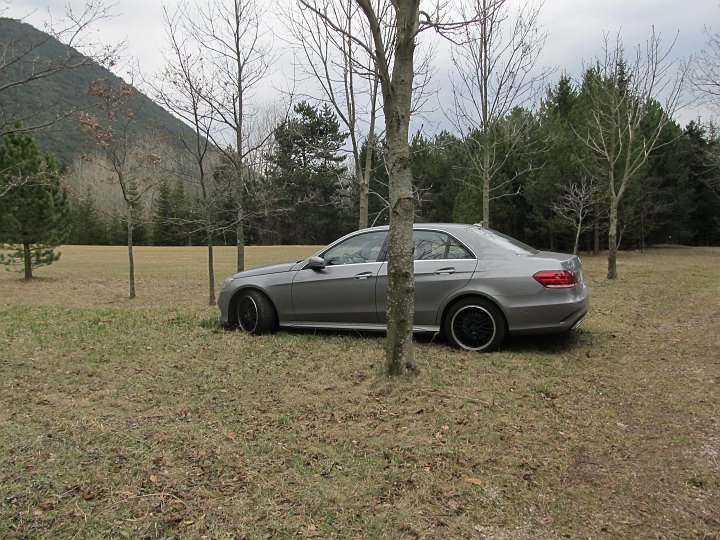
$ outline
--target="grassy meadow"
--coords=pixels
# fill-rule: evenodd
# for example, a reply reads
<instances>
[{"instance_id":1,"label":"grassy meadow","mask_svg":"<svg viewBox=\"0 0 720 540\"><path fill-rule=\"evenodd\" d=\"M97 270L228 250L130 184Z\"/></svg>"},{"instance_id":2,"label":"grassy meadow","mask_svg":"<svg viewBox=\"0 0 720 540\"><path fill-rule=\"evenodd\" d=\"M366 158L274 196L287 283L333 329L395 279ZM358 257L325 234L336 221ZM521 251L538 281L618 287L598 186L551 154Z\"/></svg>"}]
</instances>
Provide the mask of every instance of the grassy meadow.
<instances>
[{"instance_id":1,"label":"grassy meadow","mask_svg":"<svg viewBox=\"0 0 720 540\"><path fill-rule=\"evenodd\" d=\"M584 256L585 276L593 294L591 313L582 330L572 336L509 339L499 352L481 355L453 350L437 340L418 339L416 352L420 377L392 379L383 376L383 337L371 335L295 332L256 337L218 328L217 309L207 303L206 252L201 248L136 247L137 299L128 300L126 249L119 247L66 246L59 262L36 271L37 279L27 283L14 273L0 271L0 538L267 538L424 539L687 538L719 540L720 528L720 248L663 247L642 253L621 253L618 281L605 280L605 258ZM314 247L248 247L247 267L306 257ZM215 268L219 285L234 269L234 250L220 247Z\"/></svg>"}]
</instances>

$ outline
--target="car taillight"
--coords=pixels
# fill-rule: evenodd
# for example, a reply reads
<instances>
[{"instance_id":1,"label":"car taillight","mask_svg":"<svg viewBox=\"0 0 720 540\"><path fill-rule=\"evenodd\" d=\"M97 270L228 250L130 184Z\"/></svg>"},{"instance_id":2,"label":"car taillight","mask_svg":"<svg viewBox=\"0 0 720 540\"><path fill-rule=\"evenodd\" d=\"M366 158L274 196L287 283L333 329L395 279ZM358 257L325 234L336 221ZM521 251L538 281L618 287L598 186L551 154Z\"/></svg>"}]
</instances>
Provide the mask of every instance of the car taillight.
<instances>
[{"instance_id":1,"label":"car taillight","mask_svg":"<svg viewBox=\"0 0 720 540\"><path fill-rule=\"evenodd\" d=\"M576 286L577 282L576 276L573 272L565 270L560 271L541 271L534 274L533 278L546 288L571 288Z\"/></svg>"}]
</instances>

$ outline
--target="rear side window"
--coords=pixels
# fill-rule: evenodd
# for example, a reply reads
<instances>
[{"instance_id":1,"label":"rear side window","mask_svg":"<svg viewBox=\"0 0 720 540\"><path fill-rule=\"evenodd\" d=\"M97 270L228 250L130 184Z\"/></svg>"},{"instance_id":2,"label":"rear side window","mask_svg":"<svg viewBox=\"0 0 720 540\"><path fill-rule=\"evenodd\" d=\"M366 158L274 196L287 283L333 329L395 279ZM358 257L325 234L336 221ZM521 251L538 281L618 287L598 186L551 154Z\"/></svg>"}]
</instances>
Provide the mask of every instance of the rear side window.
<instances>
[{"instance_id":1,"label":"rear side window","mask_svg":"<svg viewBox=\"0 0 720 540\"><path fill-rule=\"evenodd\" d=\"M468 250L452 237L449 237L448 249L447 256L444 258L451 259L473 259L474 257Z\"/></svg>"},{"instance_id":2,"label":"rear side window","mask_svg":"<svg viewBox=\"0 0 720 540\"><path fill-rule=\"evenodd\" d=\"M413 232L414 250L414 260L463 259L470 259L474 258L470 252L456 240L445 233L437 231L426 231L420 230Z\"/></svg>"}]
</instances>

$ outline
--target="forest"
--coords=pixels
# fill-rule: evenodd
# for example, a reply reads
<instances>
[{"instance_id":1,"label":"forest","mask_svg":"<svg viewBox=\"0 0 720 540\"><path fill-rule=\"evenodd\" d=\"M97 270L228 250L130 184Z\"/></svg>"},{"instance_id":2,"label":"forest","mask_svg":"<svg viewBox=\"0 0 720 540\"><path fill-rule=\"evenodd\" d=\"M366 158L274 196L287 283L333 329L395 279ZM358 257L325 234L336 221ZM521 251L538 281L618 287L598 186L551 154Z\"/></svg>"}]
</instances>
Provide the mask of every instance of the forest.
<instances>
[{"instance_id":1,"label":"forest","mask_svg":"<svg viewBox=\"0 0 720 540\"><path fill-rule=\"evenodd\" d=\"M351 161L343 147L347 136L329 107L298 103L292 115L276 126L272 150L263 155L262 171L248 170L244 202L247 219L246 242L258 245L289 244L323 244L357 228L358 187L350 173ZM583 89L564 78L549 90L538 113L516 108L496 129L511 129L512 122L524 122L524 150L505 162L494 179L492 227L540 248L571 251L577 227L574 214L562 205L572 202L574 188L594 189L587 171L594 163L574 131L588 112L584 107ZM660 146L654 151L624 197L620 209L620 249L638 249L659 244L720 245L720 197L713 157L720 149L715 128L692 122L683 128L671 121L663 129ZM480 133L463 138L446 131L430 138L419 131L411 139L412 170L416 191L416 222L478 222L483 219L481 182L472 160L480 139ZM158 178L153 197L140 211L135 228L135 243L150 245L203 245L203 201L192 185L168 173ZM79 244L123 244L126 240L126 223L122 215L100 209L89 190L84 196L71 198L71 219L74 224L69 242ZM221 164L213 172L209 187L212 191L213 227L216 243L235 244L233 203L228 187L230 168ZM606 248L607 205L595 188L582 227L580 250L597 252ZM388 183L380 139L373 161L369 199L370 225L387 224Z\"/></svg>"}]
</instances>

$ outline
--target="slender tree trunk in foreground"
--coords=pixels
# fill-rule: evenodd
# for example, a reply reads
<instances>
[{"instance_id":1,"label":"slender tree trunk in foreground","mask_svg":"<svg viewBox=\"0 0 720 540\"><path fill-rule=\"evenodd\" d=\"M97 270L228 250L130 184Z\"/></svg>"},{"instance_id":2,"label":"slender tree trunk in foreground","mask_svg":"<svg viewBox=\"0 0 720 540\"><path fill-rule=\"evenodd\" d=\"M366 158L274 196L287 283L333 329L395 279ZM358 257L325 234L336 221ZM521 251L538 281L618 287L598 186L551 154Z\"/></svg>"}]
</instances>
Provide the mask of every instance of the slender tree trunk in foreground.
<instances>
[{"instance_id":1,"label":"slender tree trunk in foreground","mask_svg":"<svg viewBox=\"0 0 720 540\"><path fill-rule=\"evenodd\" d=\"M31 252L29 243L23 243L24 267L24 280L31 280L33 276L32 273L32 263Z\"/></svg>"},{"instance_id":2,"label":"slender tree trunk in foreground","mask_svg":"<svg viewBox=\"0 0 720 540\"><path fill-rule=\"evenodd\" d=\"M610 215L608 239L608 266L607 279L617 279L617 257L618 251L617 240L618 218L618 200L614 198L612 199L610 207Z\"/></svg>"},{"instance_id":3,"label":"slender tree trunk in foreground","mask_svg":"<svg viewBox=\"0 0 720 540\"><path fill-rule=\"evenodd\" d=\"M213 244L212 236L209 235L207 240L208 256L208 274L209 283L208 281L209 293L209 305L213 306L216 304L215 287L214 259Z\"/></svg>"},{"instance_id":4,"label":"slender tree trunk in foreground","mask_svg":"<svg viewBox=\"0 0 720 540\"><path fill-rule=\"evenodd\" d=\"M133 224L132 207L129 203L127 206L127 242L129 266L129 298L133 300L136 296L133 248Z\"/></svg>"},{"instance_id":5,"label":"slender tree trunk in foreground","mask_svg":"<svg viewBox=\"0 0 720 540\"><path fill-rule=\"evenodd\" d=\"M390 229L388 235L387 335L386 342L386 361L388 374L394 375L419 372L414 360L413 338L414 300L414 286L413 243L412 234L414 211L410 151L408 138L412 99L415 41L419 27L419 0L396 0L392 3L397 27L394 61L391 74L386 50L377 16L369 0L356 0L368 20L376 49L376 64L381 83L388 149L389 194L390 198Z\"/></svg>"}]
</instances>

